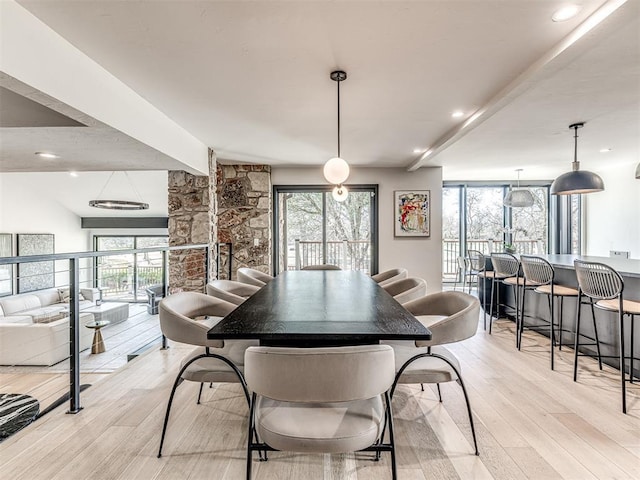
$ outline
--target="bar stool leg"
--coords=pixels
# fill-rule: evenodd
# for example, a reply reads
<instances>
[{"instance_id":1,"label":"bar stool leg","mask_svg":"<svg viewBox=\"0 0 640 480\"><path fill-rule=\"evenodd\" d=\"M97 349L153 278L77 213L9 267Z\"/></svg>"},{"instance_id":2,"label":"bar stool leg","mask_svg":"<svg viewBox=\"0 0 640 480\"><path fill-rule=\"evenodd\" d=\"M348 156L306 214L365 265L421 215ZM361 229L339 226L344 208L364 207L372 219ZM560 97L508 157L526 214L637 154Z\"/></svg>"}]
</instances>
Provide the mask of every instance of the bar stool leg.
<instances>
[{"instance_id":1,"label":"bar stool leg","mask_svg":"<svg viewBox=\"0 0 640 480\"><path fill-rule=\"evenodd\" d=\"M494 293L495 277L493 277L492 280L491 285L490 304L489 325L489 334L493 333L492 332L493 312L493 307L494 301L493 303ZM499 304L495 305L499 311ZM499 300L499 288L498 290L498 302Z\"/></svg>"},{"instance_id":2,"label":"bar stool leg","mask_svg":"<svg viewBox=\"0 0 640 480\"><path fill-rule=\"evenodd\" d=\"M582 293L580 292L578 296L577 310L576 317L575 337L574 346L574 364L573 381L576 382L577 380L578 358L578 353L580 330L581 306Z\"/></svg>"},{"instance_id":3,"label":"bar stool leg","mask_svg":"<svg viewBox=\"0 0 640 480\"><path fill-rule=\"evenodd\" d=\"M550 327L550 360L551 370L554 370L554 356L555 338L554 325L555 321L554 316L555 304L554 300L555 298L553 294L553 285L551 288L551 304Z\"/></svg>"},{"instance_id":4,"label":"bar stool leg","mask_svg":"<svg viewBox=\"0 0 640 480\"><path fill-rule=\"evenodd\" d=\"M620 344L620 366L622 389L622 410L625 415L626 413L626 384L625 367L624 360L625 362L624 345L624 315L622 305L622 301L620 301L619 314L619 322Z\"/></svg>"},{"instance_id":5,"label":"bar stool leg","mask_svg":"<svg viewBox=\"0 0 640 480\"><path fill-rule=\"evenodd\" d=\"M634 330L635 316L632 314L630 314L631 325L630 330L631 334L630 341L630 383L634 383Z\"/></svg>"},{"instance_id":6,"label":"bar stool leg","mask_svg":"<svg viewBox=\"0 0 640 480\"><path fill-rule=\"evenodd\" d=\"M601 370L603 369L601 355L599 338L597 329L597 325L595 315L595 311L594 306L593 299L590 299L593 323L595 338L597 353L598 357L599 369Z\"/></svg>"},{"instance_id":7,"label":"bar stool leg","mask_svg":"<svg viewBox=\"0 0 640 480\"><path fill-rule=\"evenodd\" d=\"M559 327L558 336L559 342L558 346L560 351L562 349L563 341L563 323L564 297L560 295L560 302L559 323Z\"/></svg>"},{"instance_id":8,"label":"bar stool leg","mask_svg":"<svg viewBox=\"0 0 640 480\"><path fill-rule=\"evenodd\" d=\"M516 293L516 323L517 327L516 334L517 335L516 342L517 349L520 350L521 346L522 336L524 328L524 319L525 297L526 289L523 285L522 292L522 296L520 304L520 309L519 322L518 319L518 309L517 292L520 288L519 285L515 287Z\"/></svg>"}]
</instances>

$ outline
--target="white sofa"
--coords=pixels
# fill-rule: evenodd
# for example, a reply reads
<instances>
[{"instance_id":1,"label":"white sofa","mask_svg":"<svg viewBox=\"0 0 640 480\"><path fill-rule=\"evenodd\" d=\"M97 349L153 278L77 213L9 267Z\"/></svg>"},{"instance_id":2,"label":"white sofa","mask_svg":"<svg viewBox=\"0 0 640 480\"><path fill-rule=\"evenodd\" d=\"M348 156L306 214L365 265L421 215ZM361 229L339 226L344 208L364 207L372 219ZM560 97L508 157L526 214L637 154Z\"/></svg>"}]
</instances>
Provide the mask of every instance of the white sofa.
<instances>
[{"instance_id":1,"label":"white sofa","mask_svg":"<svg viewBox=\"0 0 640 480\"><path fill-rule=\"evenodd\" d=\"M63 301L65 292L60 291L64 289L51 288L44 290L4 297L0 297L0 365L52 365L61 361L69 356L69 331L68 302ZM83 326L94 321L93 314L80 312L80 351L88 348L92 345L93 330ZM95 301L98 297L98 289L81 289L80 310L95 305Z\"/></svg>"}]
</instances>

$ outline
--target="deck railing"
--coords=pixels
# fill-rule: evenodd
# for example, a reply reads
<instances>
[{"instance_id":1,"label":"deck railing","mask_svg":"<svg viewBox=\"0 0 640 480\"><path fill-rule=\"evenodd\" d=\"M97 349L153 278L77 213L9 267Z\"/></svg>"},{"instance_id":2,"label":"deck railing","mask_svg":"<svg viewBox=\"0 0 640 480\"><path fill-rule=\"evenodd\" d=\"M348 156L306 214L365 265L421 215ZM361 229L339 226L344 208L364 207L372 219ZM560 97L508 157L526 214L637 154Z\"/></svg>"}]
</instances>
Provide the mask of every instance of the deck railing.
<instances>
[{"instance_id":1,"label":"deck railing","mask_svg":"<svg viewBox=\"0 0 640 480\"><path fill-rule=\"evenodd\" d=\"M323 243L320 241L304 241L296 239L294 245L293 258L288 258L288 270L298 270L309 265L330 264L338 266L345 270L358 270L370 275L371 255L370 241L328 241L326 247L326 259L323 259Z\"/></svg>"},{"instance_id":2,"label":"deck railing","mask_svg":"<svg viewBox=\"0 0 640 480\"><path fill-rule=\"evenodd\" d=\"M455 276L458 271L458 267L457 258L464 255L460 251L460 243L459 239L443 239L443 276L448 277ZM514 245L518 254L545 254L547 251L546 242L542 240L515 240ZM486 255L496 252L503 251L503 243L499 241L474 239L469 239L467 242L467 250L477 250Z\"/></svg>"}]
</instances>

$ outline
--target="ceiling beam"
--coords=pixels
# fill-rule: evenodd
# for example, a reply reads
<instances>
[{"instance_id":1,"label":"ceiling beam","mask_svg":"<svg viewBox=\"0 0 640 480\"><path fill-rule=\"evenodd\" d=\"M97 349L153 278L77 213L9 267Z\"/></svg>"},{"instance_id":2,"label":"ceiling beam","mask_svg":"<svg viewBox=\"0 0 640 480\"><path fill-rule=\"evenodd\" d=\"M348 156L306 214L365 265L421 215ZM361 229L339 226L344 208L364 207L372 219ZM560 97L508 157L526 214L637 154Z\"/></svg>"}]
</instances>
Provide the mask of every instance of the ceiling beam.
<instances>
[{"instance_id":1,"label":"ceiling beam","mask_svg":"<svg viewBox=\"0 0 640 480\"><path fill-rule=\"evenodd\" d=\"M609 0L597 10L574 30L540 58L515 79L504 87L485 104L466 120L448 131L434 142L427 151L422 154L407 167L407 171L414 171L421 167L428 166L438 154L461 139L478 126L487 120L550 73L565 67L584 51L585 47L579 48L579 45L571 49L571 55L560 55L568 51L568 50L627 2L627 0ZM626 15L623 8L618 13L614 22L609 28L631 20L634 16Z\"/></svg>"}]
</instances>

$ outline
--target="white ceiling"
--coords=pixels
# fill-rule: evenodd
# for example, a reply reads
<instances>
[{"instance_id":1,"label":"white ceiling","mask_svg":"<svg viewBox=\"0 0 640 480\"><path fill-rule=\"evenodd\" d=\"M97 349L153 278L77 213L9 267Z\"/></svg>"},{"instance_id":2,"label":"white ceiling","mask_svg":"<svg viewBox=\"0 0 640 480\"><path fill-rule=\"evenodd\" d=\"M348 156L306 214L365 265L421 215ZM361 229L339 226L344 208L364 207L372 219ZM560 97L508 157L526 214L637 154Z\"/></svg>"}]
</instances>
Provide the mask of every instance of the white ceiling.
<instances>
[{"instance_id":1,"label":"white ceiling","mask_svg":"<svg viewBox=\"0 0 640 480\"><path fill-rule=\"evenodd\" d=\"M423 165L443 165L445 179L513 179L515 168L526 168L522 178L549 179L569 169L572 152L571 122L586 121L580 133L580 159L591 169L638 161L640 154L640 1L630 0L574 44L565 40L602 5L611 6L620 0L581 0L582 11L574 19L557 24L549 18L564 2L555 0L334 1L236 1L92 2L19 0L20 4L218 154L225 161L269 163L275 165L320 165L336 153L336 85L328 76L335 68L345 69L350 77L342 84L342 156L354 165L410 167L420 156L412 150L440 147ZM78 170L159 170L175 167L170 158L134 140L132 150L111 154L124 142L100 137L73 166ZM20 129L2 129L1 171L34 171L42 168L24 161L11 163L12 158L19 158ZM79 136L96 135L88 127L71 131L39 129L54 147L64 138L82 146ZM465 130L460 127L475 112L486 112ZM605 146L613 149L605 162L597 151ZM462 119L450 118L458 108L466 113ZM69 170L63 161L48 169Z\"/></svg>"}]
</instances>

